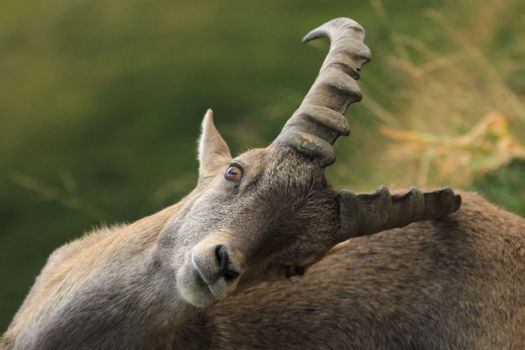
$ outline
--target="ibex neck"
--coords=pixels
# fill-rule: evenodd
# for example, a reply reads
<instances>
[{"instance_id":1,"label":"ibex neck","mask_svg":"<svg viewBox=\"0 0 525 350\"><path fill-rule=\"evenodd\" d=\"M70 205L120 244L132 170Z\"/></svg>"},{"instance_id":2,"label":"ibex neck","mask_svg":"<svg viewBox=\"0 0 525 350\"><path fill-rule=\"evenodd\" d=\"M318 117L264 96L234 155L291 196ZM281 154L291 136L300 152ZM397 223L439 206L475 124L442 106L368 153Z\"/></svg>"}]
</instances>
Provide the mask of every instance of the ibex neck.
<instances>
[{"instance_id":1,"label":"ibex neck","mask_svg":"<svg viewBox=\"0 0 525 350\"><path fill-rule=\"evenodd\" d=\"M50 258L22 307L4 336L11 344L13 349L37 349L104 348L120 349L151 348L162 341L163 336L196 314L197 309L187 303L179 296L175 283L175 275L166 262L160 260L157 251L159 236L169 219L175 217L184 204L184 200L177 204L127 226L110 230L94 232L57 250Z\"/></svg>"}]
</instances>

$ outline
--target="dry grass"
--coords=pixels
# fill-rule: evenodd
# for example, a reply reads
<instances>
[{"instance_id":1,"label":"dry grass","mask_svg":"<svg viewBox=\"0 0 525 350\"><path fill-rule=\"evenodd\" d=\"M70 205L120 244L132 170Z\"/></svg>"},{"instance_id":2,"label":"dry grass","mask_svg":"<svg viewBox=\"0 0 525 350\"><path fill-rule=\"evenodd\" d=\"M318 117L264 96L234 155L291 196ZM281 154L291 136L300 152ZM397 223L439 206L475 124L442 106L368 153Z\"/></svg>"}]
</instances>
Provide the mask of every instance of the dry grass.
<instances>
[{"instance_id":1,"label":"dry grass","mask_svg":"<svg viewBox=\"0 0 525 350\"><path fill-rule=\"evenodd\" d=\"M400 141L390 146L389 155L393 158L400 158L409 159L419 163L417 177L417 183L426 184L431 179L441 182L452 182L457 186L464 187L471 183L473 176L490 174L502 167L508 165L513 159L520 159L525 160L525 149L510 132L508 121L502 114L492 113L482 118L479 123L466 133L456 136L444 136L431 133L397 129L388 127L382 127L381 132L392 140Z\"/></svg>"},{"instance_id":2,"label":"dry grass","mask_svg":"<svg viewBox=\"0 0 525 350\"><path fill-rule=\"evenodd\" d=\"M474 4L458 9L454 16L443 16L453 11L427 11L430 25L435 27L434 35L439 44L424 42L413 35L402 34L391 30L390 40L394 50L387 62L395 72L399 83L397 95L398 105L396 113L387 112L380 104L367 97L365 104L382 122L381 132L390 139L385 157L387 168L412 169L401 173L404 182L422 185L447 183L456 186L467 187L475 177L483 176L505 166L514 159L525 159L525 149L519 136L525 134L525 99L510 82L515 70L519 68L524 59L520 41L525 34L525 27L509 21L519 4L514 0L491 0L480 6ZM388 26L389 20L380 0L371 0L376 12ZM498 36L502 33L512 33L505 45L497 45Z\"/></svg>"}]
</instances>

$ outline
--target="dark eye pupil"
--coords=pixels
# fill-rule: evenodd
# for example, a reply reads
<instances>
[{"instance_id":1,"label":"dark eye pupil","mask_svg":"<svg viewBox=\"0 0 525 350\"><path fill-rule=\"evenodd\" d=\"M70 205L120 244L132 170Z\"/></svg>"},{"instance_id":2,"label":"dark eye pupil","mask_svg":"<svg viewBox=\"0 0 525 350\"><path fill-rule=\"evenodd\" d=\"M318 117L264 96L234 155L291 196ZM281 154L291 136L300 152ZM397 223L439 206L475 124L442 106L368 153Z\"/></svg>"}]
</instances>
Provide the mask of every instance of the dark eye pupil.
<instances>
[{"instance_id":1,"label":"dark eye pupil","mask_svg":"<svg viewBox=\"0 0 525 350\"><path fill-rule=\"evenodd\" d=\"M242 171L241 169L233 165L228 167L225 173L225 177L229 180L234 181L239 181L242 175Z\"/></svg>"}]
</instances>

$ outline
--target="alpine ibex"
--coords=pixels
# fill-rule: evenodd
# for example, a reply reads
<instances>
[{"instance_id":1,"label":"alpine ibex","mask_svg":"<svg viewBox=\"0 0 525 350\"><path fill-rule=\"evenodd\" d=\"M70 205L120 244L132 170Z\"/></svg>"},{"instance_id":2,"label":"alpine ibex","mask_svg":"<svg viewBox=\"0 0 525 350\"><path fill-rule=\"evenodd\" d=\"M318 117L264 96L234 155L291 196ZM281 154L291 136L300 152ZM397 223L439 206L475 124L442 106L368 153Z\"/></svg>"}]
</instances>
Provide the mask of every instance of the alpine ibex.
<instances>
[{"instance_id":1,"label":"alpine ibex","mask_svg":"<svg viewBox=\"0 0 525 350\"><path fill-rule=\"evenodd\" d=\"M332 145L339 136L350 134L344 113L350 104L362 98L356 83L363 65L370 60L370 51L364 43L364 29L353 20L342 18L330 21L307 35L305 41L326 36L332 41L330 51L309 93L273 143L266 148L251 150L233 159L225 142L214 127L211 110L204 118L199 145L199 178L195 190L177 204L127 226L98 230L58 249L51 256L1 341L7 349L124 349L221 347L226 348L337 348L414 347L429 348L518 346L523 338L524 325L523 260L523 238L524 220L499 210L475 196L466 193L466 203L459 212L438 221L427 221L396 230L413 222L442 218L458 210L462 199L449 189L423 193L415 188L402 195L391 195L384 187L372 194L356 195L348 191L335 192L324 179L324 168L335 161ZM304 276L290 281L285 278L303 274L310 267Z\"/></svg>"}]
</instances>

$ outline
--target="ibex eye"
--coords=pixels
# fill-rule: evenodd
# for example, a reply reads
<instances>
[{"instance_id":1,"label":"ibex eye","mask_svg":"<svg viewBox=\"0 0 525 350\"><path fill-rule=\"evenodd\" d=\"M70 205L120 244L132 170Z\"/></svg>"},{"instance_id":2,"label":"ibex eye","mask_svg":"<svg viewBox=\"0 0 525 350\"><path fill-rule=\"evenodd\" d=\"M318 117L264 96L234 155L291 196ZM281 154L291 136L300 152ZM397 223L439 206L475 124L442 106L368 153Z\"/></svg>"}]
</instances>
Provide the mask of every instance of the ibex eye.
<instances>
[{"instance_id":1,"label":"ibex eye","mask_svg":"<svg viewBox=\"0 0 525 350\"><path fill-rule=\"evenodd\" d=\"M240 181L242 177L243 171L242 167L240 165L236 164L231 164L227 169L225 173L225 178L229 181Z\"/></svg>"}]
</instances>

